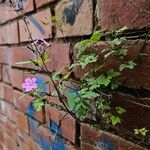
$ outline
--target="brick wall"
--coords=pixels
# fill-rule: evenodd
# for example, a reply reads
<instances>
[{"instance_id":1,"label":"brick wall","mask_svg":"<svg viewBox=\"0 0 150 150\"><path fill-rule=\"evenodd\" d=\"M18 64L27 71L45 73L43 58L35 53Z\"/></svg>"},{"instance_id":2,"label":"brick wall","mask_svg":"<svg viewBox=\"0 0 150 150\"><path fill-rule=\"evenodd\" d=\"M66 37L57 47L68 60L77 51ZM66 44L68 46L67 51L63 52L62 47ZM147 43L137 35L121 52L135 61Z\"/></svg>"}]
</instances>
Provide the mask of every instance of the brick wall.
<instances>
[{"instance_id":1,"label":"brick wall","mask_svg":"<svg viewBox=\"0 0 150 150\"><path fill-rule=\"evenodd\" d=\"M32 100L32 96L26 96L21 100L17 100L22 94L21 84L23 83L24 79L32 75L28 72L37 69L32 65L17 65L16 62L29 60L28 58L33 59L34 55L25 47L29 44L29 40L26 27L19 14L6 4L1 4L0 7L0 150L49 150L52 146L54 144L55 149L60 150L86 149L90 150L94 149L93 139L96 141L102 133L95 133L94 128L82 124L80 125L68 114L63 121L60 130L61 138L59 138L53 143L55 133L58 127L59 120L60 120L65 112L59 110L59 111L48 104L39 112L35 112L33 107L31 104ZM47 64L50 71L55 71L70 63L69 48L62 39L63 36L67 37L70 41L75 42L81 37L85 37L92 34L97 19L98 22L98 26L104 29L112 29L126 26L130 28L135 27L138 29L150 25L150 0L134 0L134 2L130 0L126 1L122 0L97 0L97 2L92 0L63 0L59 1L55 0L27 0L24 4L25 11L29 21L29 28L32 34L33 40L41 38L53 41L53 46L48 49L50 60L51 61ZM150 120L148 118L149 109L144 111L143 112L143 107L136 107L125 100L128 99L136 102L141 100L125 94L122 90L121 93L114 95L114 101L119 105L125 105L130 112L125 117L126 123L122 124L126 129L130 130L131 124L131 120L136 123L133 125L138 125L137 118L132 114L137 111L140 115L141 126L150 124ZM142 60L140 65L132 74L130 80L126 83L125 87L136 90L141 88L148 89L150 88L150 82L149 78L150 72L150 52L149 54L150 44L147 40L146 55L147 53L147 60ZM61 22L64 35L53 26L51 16L56 15ZM142 44L129 41L131 44L130 56L134 56ZM59 104L58 98L49 97L47 101ZM130 143L127 143L124 149L121 144L116 148L123 150L134 145ZM47 81L47 77L41 72L37 76ZM49 92L54 88L48 87L47 92ZM149 98L143 95L143 99L147 99L148 103ZM140 42L145 41L142 38ZM59 39L56 42L55 38ZM117 141L124 141L121 139ZM116 144L115 140L112 141ZM141 119L147 117L147 119ZM131 117L128 118L129 114ZM124 102L119 101L124 100Z\"/></svg>"}]
</instances>

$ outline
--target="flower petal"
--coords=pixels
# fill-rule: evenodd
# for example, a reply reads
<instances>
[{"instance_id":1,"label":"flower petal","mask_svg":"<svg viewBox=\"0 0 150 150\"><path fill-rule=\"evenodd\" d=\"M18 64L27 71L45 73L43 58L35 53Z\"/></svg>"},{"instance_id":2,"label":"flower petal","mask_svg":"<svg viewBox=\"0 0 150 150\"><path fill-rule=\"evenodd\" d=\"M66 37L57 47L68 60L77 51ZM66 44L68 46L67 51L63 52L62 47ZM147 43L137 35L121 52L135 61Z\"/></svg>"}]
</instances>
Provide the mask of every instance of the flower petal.
<instances>
[{"instance_id":1,"label":"flower petal","mask_svg":"<svg viewBox=\"0 0 150 150\"><path fill-rule=\"evenodd\" d=\"M31 79L30 78L26 78L25 81L26 83L30 83Z\"/></svg>"},{"instance_id":2,"label":"flower petal","mask_svg":"<svg viewBox=\"0 0 150 150\"><path fill-rule=\"evenodd\" d=\"M22 86L23 89L27 87L28 85L25 83L23 83Z\"/></svg>"},{"instance_id":3,"label":"flower petal","mask_svg":"<svg viewBox=\"0 0 150 150\"><path fill-rule=\"evenodd\" d=\"M32 78L31 81L31 83L35 83L37 79L36 78Z\"/></svg>"},{"instance_id":4,"label":"flower petal","mask_svg":"<svg viewBox=\"0 0 150 150\"><path fill-rule=\"evenodd\" d=\"M33 91L32 90L31 86L29 86L24 90L27 92Z\"/></svg>"},{"instance_id":5,"label":"flower petal","mask_svg":"<svg viewBox=\"0 0 150 150\"><path fill-rule=\"evenodd\" d=\"M35 89L39 86L35 83L31 85L31 88Z\"/></svg>"}]
</instances>

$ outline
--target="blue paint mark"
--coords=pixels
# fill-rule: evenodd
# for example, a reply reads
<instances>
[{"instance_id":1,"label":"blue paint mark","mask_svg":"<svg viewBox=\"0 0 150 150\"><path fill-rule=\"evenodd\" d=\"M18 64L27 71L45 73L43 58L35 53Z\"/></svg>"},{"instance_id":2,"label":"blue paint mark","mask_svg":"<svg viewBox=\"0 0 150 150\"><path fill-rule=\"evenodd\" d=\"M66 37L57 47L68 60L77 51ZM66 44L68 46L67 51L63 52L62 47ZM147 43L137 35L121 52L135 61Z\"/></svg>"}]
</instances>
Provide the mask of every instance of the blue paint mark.
<instances>
[{"instance_id":1,"label":"blue paint mark","mask_svg":"<svg viewBox=\"0 0 150 150\"><path fill-rule=\"evenodd\" d=\"M59 136L61 135L62 137L62 131L60 130L58 125L53 121L51 121L50 125L50 129L53 133L57 133L58 137ZM53 146L54 150L65 150L65 147L63 142L60 138L59 140L59 137L55 140L54 147Z\"/></svg>"},{"instance_id":2,"label":"blue paint mark","mask_svg":"<svg viewBox=\"0 0 150 150\"><path fill-rule=\"evenodd\" d=\"M65 146L63 142L64 141L60 141L62 140L58 138L56 139L54 145L52 142L52 141L46 139L40 134L39 127L39 122L35 120L32 118L30 117L34 117L36 112L36 110L34 108L32 102L28 107L26 111L26 112L28 115L28 119L30 134L35 141L40 146L42 150L50 150L52 148L52 144L54 149L55 150L65 150ZM53 131L54 135L57 131L58 135L62 135L62 132L59 128L58 130L58 126L55 122L51 121L49 128L52 133Z\"/></svg>"},{"instance_id":3,"label":"blue paint mark","mask_svg":"<svg viewBox=\"0 0 150 150\"><path fill-rule=\"evenodd\" d=\"M40 138L39 129L39 122L29 117L28 116L28 120L29 126L30 134L35 141L38 142Z\"/></svg>"},{"instance_id":4,"label":"blue paint mark","mask_svg":"<svg viewBox=\"0 0 150 150\"><path fill-rule=\"evenodd\" d=\"M36 112L36 111L32 103L27 107L27 108L26 112L29 116L34 117Z\"/></svg>"},{"instance_id":5,"label":"blue paint mark","mask_svg":"<svg viewBox=\"0 0 150 150\"><path fill-rule=\"evenodd\" d=\"M36 113L36 109L35 111L33 104L31 102L30 105L27 107L26 112L28 116L28 120L29 126L30 134L35 141L40 146L42 150L50 150L52 147L53 145L53 150L65 150L65 146L62 140L58 138L56 139L54 143L51 143L53 142L49 140L51 139L45 139L41 133L40 134L39 128L39 124L40 126L39 122L33 119ZM37 83L40 90L41 94L44 94L47 90L47 85L45 85L45 81L42 77L38 77L37 79ZM55 122L51 121L49 128L50 130L53 134L57 133L59 135L57 136L62 135L62 131L60 130L58 126Z\"/></svg>"},{"instance_id":6,"label":"blue paint mark","mask_svg":"<svg viewBox=\"0 0 150 150\"><path fill-rule=\"evenodd\" d=\"M115 150L115 148L114 144L110 139L104 138L100 140L99 140L96 145L96 148L103 150Z\"/></svg>"},{"instance_id":7,"label":"blue paint mark","mask_svg":"<svg viewBox=\"0 0 150 150\"><path fill-rule=\"evenodd\" d=\"M57 133L58 135L62 135L62 131L59 129L57 128L59 128L57 124L56 123L52 121L50 124L50 129L53 133Z\"/></svg>"},{"instance_id":8,"label":"blue paint mark","mask_svg":"<svg viewBox=\"0 0 150 150\"><path fill-rule=\"evenodd\" d=\"M64 144L61 140L57 139L54 144L54 150L65 150L65 148Z\"/></svg>"},{"instance_id":9,"label":"blue paint mark","mask_svg":"<svg viewBox=\"0 0 150 150\"><path fill-rule=\"evenodd\" d=\"M45 79L41 77L37 77L36 79L37 79L36 83L38 84L38 88L39 88L41 93L46 93L46 92L48 88L48 87L45 83Z\"/></svg>"},{"instance_id":10,"label":"blue paint mark","mask_svg":"<svg viewBox=\"0 0 150 150\"><path fill-rule=\"evenodd\" d=\"M45 139L41 136L40 137L40 138L38 142L37 142L43 150L50 150L51 148L51 143Z\"/></svg>"}]
</instances>

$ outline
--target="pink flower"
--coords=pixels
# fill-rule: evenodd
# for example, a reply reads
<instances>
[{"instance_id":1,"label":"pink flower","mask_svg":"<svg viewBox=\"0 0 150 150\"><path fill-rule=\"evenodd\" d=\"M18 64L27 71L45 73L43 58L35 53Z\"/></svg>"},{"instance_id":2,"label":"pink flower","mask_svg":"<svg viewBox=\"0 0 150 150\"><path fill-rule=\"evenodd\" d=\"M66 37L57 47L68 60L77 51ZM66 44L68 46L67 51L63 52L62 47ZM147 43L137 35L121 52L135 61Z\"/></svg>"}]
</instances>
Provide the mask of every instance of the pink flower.
<instances>
[{"instance_id":1,"label":"pink flower","mask_svg":"<svg viewBox=\"0 0 150 150\"><path fill-rule=\"evenodd\" d=\"M37 88L38 86L36 82L36 78L26 78L24 83L22 84L22 88L25 89L26 93L27 92L33 91L32 90Z\"/></svg>"}]
</instances>

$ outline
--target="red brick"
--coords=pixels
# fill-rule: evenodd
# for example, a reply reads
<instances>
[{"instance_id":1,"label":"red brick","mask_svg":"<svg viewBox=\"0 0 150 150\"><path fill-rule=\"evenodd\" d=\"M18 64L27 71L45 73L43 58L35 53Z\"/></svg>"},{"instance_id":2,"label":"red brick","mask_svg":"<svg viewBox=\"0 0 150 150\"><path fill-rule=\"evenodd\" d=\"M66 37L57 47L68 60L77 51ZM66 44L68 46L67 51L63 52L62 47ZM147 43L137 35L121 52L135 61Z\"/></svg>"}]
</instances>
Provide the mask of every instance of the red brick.
<instances>
[{"instance_id":1,"label":"red brick","mask_svg":"<svg viewBox=\"0 0 150 150\"><path fill-rule=\"evenodd\" d=\"M2 129L0 127L0 143L4 143L4 133Z\"/></svg>"},{"instance_id":2,"label":"red brick","mask_svg":"<svg viewBox=\"0 0 150 150\"><path fill-rule=\"evenodd\" d=\"M7 64L9 64L10 60L9 47L3 46L1 46L0 49L0 55L1 53L0 58L0 63ZM0 31L0 33L1 33L1 32ZM0 37L1 37L1 36L0 35Z\"/></svg>"},{"instance_id":3,"label":"red brick","mask_svg":"<svg viewBox=\"0 0 150 150\"><path fill-rule=\"evenodd\" d=\"M17 130L18 139L19 149L22 150L31 150L31 144L30 140L31 140L29 135L26 134L20 130Z\"/></svg>"},{"instance_id":4,"label":"red brick","mask_svg":"<svg viewBox=\"0 0 150 150\"><path fill-rule=\"evenodd\" d=\"M67 44L56 44L54 43L49 49L48 47L49 58L49 62L47 62L47 66L49 71L54 72L52 71L57 71L61 69L63 67L70 64L69 57L69 48Z\"/></svg>"},{"instance_id":5,"label":"red brick","mask_svg":"<svg viewBox=\"0 0 150 150\"><path fill-rule=\"evenodd\" d=\"M69 115L65 115L67 116L62 120L60 130L63 132L63 136L67 138L69 140L73 142L75 142L75 136L76 128L76 124L74 118L72 117L68 114ZM60 121L66 113L57 109L53 107L49 107L47 104L46 109L46 115L47 123L49 122L50 124L49 120L50 120L54 121L58 126Z\"/></svg>"},{"instance_id":6,"label":"red brick","mask_svg":"<svg viewBox=\"0 0 150 150\"><path fill-rule=\"evenodd\" d=\"M34 65L30 64L18 64L18 65L15 63L25 61L29 61L29 59L34 60L35 58L35 54L26 47L24 46L20 46L22 47L14 47L10 48L10 62L12 66L20 67L29 68L34 68Z\"/></svg>"},{"instance_id":7,"label":"red brick","mask_svg":"<svg viewBox=\"0 0 150 150\"><path fill-rule=\"evenodd\" d=\"M10 136L6 135L4 140L4 144L5 146L8 150L12 149L10 150L17 150L17 145L16 141L11 138Z\"/></svg>"},{"instance_id":8,"label":"red brick","mask_svg":"<svg viewBox=\"0 0 150 150\"><path fill-rule=\"evenodd\" d=\"M28 18L31 18L27 20L29 20L29 24L28 24L30 32L32 33L32 37L35 41L35 39L44 38L44 39L47 38L51 37L51 16L50 11L49 9L45 9L45 10L39 12ZM30 40L29 39L29 35L26 30L25 32L26 27L22 19L21 21L20 19L19 24L20 36L20 40L21 42L26 41ZM35 25L30 21L30 19L34 20L30 17L33 17L38 23L39 24L37 28ZM48 25L43 25L46 23L48 23Z\"/></svg>"},{"instance_id":9,"label":"red brick","mask_svg":"<svg viewBox=\"0 0 150 150\"><path fill-rule=\"evenodd\" d=\"M3 82L10 83L11 83L11 78L10 80L11 76L11 66L9 66L3 65L2 70L2 78Z\"/></svg>"},{"instance_id":10,"label":"red brick","mask_svg":"<svg viewBox=\"0 0 150 150\"><path fill-rule=\"evenodd\" d=\"M28 127L28 123L27 116L23 113L16 110L15 111L15 115L14 113L15 121L15 122L18 128L27 133L29 133Z\"/></svg>"},{"instance_id":11,"label":"red brick","mask_svg":"<svg viewBox=\"0 0 150 150\"><path fill-rule=\"evenodd\" d=\"M3 142L2 144L0 141L0 149L3 150L4 148Z\"/></svg>"},{"instance_id":12,"label":"red brick","mask_svg":"<svg viewBox=\"0 0 150 150\"><path fill-rule=\"evenodd\" d=\"M111 29L118 28L126 26L130 28L137 27L149 26L150 18L148 13L144 12L145 11L149 12L150 8L150 1L148 0L144 0L138 1L140 0L134 0L134 2L121 0L110 0L104 1L106 0L102 0L99 6L100 12L99 10L100 16L100 25L102 28L103 29ZM117 5L117 10L116 8Z\"/></svg>"},{"instance_id":13,"label":"red brick","mask_svg":"<svg viewBox=\"0 0 150 150\"><path fill-rule=\"evenodd\" d=\"M12 86L18 88L18 89L22 89L21 85L22 85L24 77L23 72L22 70L12 69L11 72L11 76L10 76L11 78L11 82Z\"/></svg>"},{"instance_id":14,"label":"red brick","mask_svg":"<svg viewBox=\"0 0 150 150\"><path fill-rule=\"evenodd\" d=\"M17 22L11 22L13 23L6 24L5 29L6 27L5 31L6 29L5 33L5 37L6 41L5 43L9 44L18 43L19 42L18 39L19 41L18 36L18 29Z\"/></svg>"},{"instance_id":15,"label":"red brick","mask_svg":"<svg viewBox=\"0 0 150 150\"><path fill-rule=\"evenodd\" d=\"M4 93L4 98L5 100L11 102L9 103L13 103L13 88L11 86L4 84L3 83Z\"/></svg>"},{"instance_id":16,"label":"red brick","mask_svg":"<svg viewBox=\"0 0 150 150\"><path fill-rule=\"evenodd\" d=\"M86 150L87 146L87 144L91 145L91 149L89 150L94 150L92 149L93 147L96 143L96 142L100 141L104 139L109 140L113 143L115 149L127 150L129 148L133 147L134 150L143 150L143 148L133 143L127 141L117 136L107 132L100 130L95 129L97 128L91 127L88 125L82 124L81 127L81 148L84 150Z\"/></svg>"},{"instance_id":17,"label":"red brick","mask_svg":"<svg viewBox=\"0 0 150 150\"><path fill-rule=\"evenodd\" d=\"M36 7L39 7L49 3L50 2L55 0L37 0L35 1L36 3Z\"/></svg>"},{"instance_id":18,"label":"red brick","mask_svg":"<svg viewBox=\"0 0 150 150\"><path fill-rule=\"evenodd\" d=\"M0 34L1 32L0 40L0 44L5 44L5 26L0 26Z\"/></svg>"},{"instance_id":19,"label":"red brick","mask_svg":"<svg viewBox=\"0 0 150 150\"><path fill-rule=\"evenodd\" d=\"M22 111L26 113L26 111L28 107L32 101L33 98L31 96L27 95L20 99L19 98L25 93L22 93L16 90L13 91L14 95L13 93L13 99L14 105L17 109Z\"/></svg>"},{"instance_id":20,"label":"red brick","mask_svg":"<svg viewBox=\"0 0 150 150\"><path fill-rule=\"evenodd\" d=\"M2 113L0 109L0 127L1 129L5 128L5 126L7 119Z\"/></svg>"},{"instance_id":21,"label":"red brick","mask_svg":"<svg viewBox=\"0 0 150 150\"><path fill-rule=\"evenodd\" d=\"M4 99L4 88L3 83L0 83L0 98L3 99Z\"/></svg>"},{"instance_id":22,"label":"red brick","mask_svg":"<svg viewBox=\"0 0 150 150\"><path fill-rule=\"evenodd\" d=\"M2 114L6 116L9 120L14 121L14 109L13 105L9 104L8 102L4 101L1 100L0 103L0 110L2 113Z\"/></svg>"},{"instance_id":23,"label":"red brick","mask_svg":"<svg viewBox=\"0 0 150 150\"><path fill-rule=\"evenodd\" d=\"M16 18L20 16L18 12L14 11L13 7L11 7L8 5L5 4L1 6L0 9L0 23L3 23L11 19L12 19ZM33 0L26 0L24 4L24 11L27 12L33 11L34 7L33 9Z\"/></svg>"},{"instance_id":24,"label":"red brick","mask_svg":"<svg viewBox=\"0 0 150 150\"><path fill-rule=\"evenodd\" d=\"M2 65L0 65L0 82L2 79Z\"/></svg>"},{"instance_id":25,"label":"red brick","mask_svg":"<svg viewBox=\"0 0 150 150\"><path fill-rule=\"evenodd\" d=\"M17 129L15 125L9 121L7 121L5 126L6 128L6 133L15 140L16 140L17 135L16 130L17 132L16 128Z\"/></svg>"},{"instance_id":26,"label":"red brick","mask_svg":"<svg viewBox=\"0 0 150 150\"><path fill-rule=\"evenodd\" d=\"M16 90L14 92L14 97L13 98L15 107L19 110L25 112L23 113L27 113L28 106L34 101L34 97L32 97L28 95L24 96L23 98L19 99L22 95L23 93L20 92ZM43 122L43 113L42 108L41 110L35 113L33 117L38 121L41 122ZM31 115L29 114L28 114L29 116Z\"/></svg>"},{"instance_id":27,"label":"red brick","mask_svg":"<svg viewBox=\"0 0 150 150\"><path fill-rule=\"evenodd\" d=\"M126 113L123 115L122 116L123 121L122 122L119 127L123 128L131 132L133 132L135 126L137 128L142 128L143 126L147 126L147 128L150 128L150 119L148 113L149 115L149 110L146 108L150 106L150 99L145 97L146 98L136 98L133 96L127 94L123 94L123 93L118 92L113 94L113 98L112 102L115 106L124 107L122 108L126 109ZM143 104L146 107L142 107Z\"/></svg>"},{"instance_id":28,"label":"red brick","mask_svg":"<svg viewBox=\"0 0 150 150\"><path fill-rule=\"evenodd\" d=\"M0 40L0 44L9 44L18 43L18 31L17 22L11 22L13 23L9 23L0 27L0 31L1 35Z\"/></svg>"}]
</instances>

